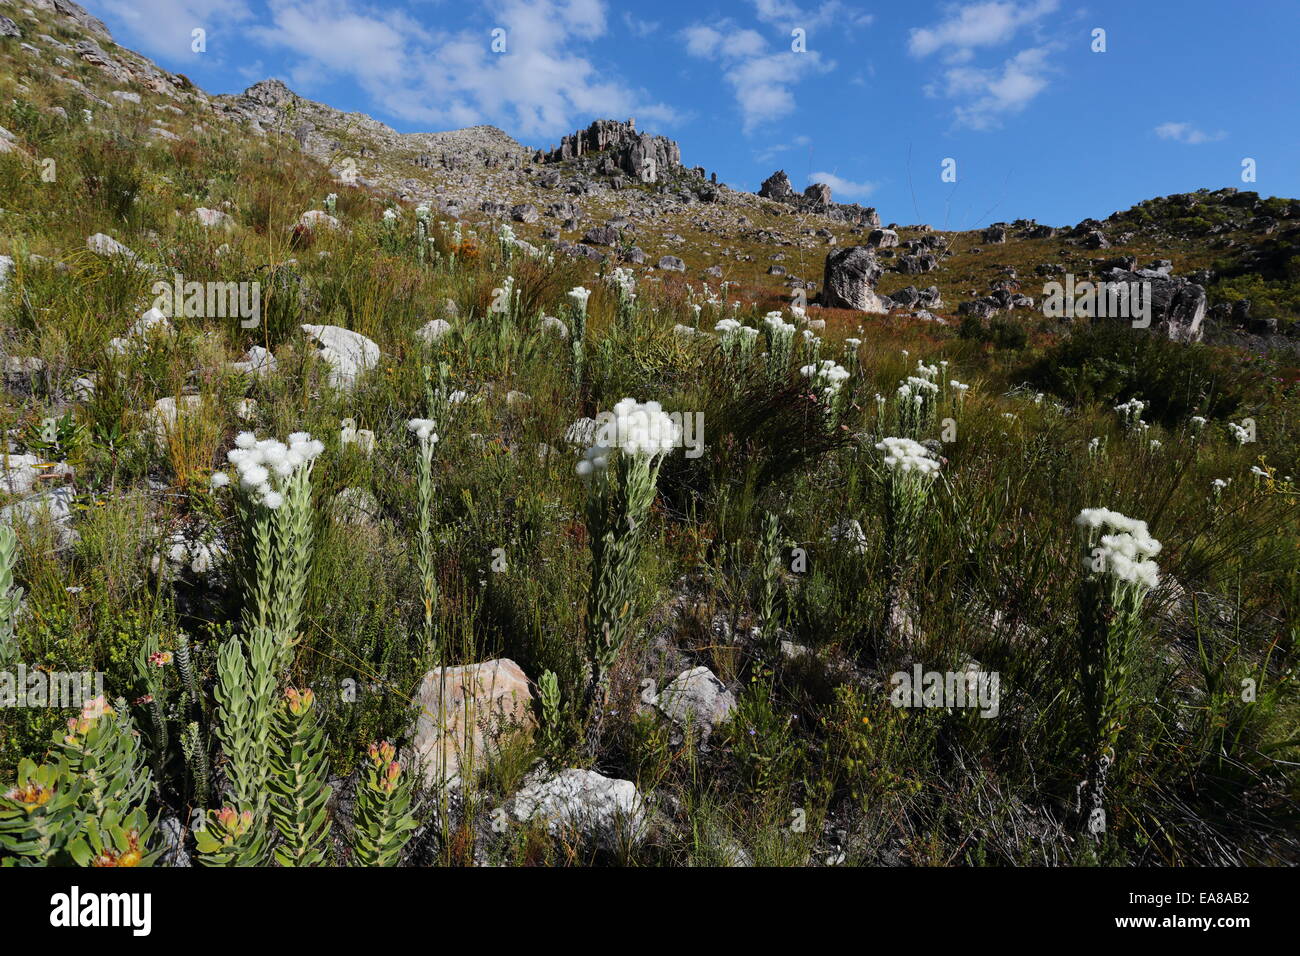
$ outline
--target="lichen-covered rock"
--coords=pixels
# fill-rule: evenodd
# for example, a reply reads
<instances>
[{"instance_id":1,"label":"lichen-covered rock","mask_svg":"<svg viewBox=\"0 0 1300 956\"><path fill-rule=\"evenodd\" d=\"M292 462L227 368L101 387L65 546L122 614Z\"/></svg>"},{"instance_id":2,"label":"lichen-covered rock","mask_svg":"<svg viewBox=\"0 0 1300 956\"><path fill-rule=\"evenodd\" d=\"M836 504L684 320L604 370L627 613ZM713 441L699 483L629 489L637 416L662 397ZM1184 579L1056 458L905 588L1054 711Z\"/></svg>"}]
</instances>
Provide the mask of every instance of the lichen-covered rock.
<instances>
[{"instance_id":1,"label":"lichen-covered rock","mask_svg":"<svg viewBox=\"0 0 1300 956\"><path fill-rule=\"evenodd\" d=\"M884 270L869 246L849 246L829 253L825 261L822 296L822 304L827 307L849 309L871 313L882 314L888 312L888 304L875 291L875 285Z\"/></svg>"},{"instance_id":2,"label":"lichen-covered rock","mask_svg":"<svg viewBox=\"0 0 1300 956\"><path fill-rule=\"evenodd\" d=\"M581 769L567 769L547 779L530 785L518 792L513 801L513 816L520 822L544 821L552 834L575 831L593 842L608 848L640 842L646 835L648 814L645 802L632 781L606 777L594 771Z\"/></svg>"}]
</instances>

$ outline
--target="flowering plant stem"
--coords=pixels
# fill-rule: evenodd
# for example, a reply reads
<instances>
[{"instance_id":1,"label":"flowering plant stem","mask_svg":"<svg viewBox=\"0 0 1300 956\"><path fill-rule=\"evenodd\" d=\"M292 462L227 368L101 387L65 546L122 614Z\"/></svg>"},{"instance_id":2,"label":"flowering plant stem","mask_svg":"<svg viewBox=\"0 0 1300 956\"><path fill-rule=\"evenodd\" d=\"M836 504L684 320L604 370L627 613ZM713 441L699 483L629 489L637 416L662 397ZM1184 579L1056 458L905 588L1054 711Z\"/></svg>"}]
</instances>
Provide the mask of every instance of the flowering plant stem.
<instances>
[{"instance_id":1,"label":"flowering plant stem","mask_svg":"<svg viewBox=\"0 0 1300 956\"><path fill-rule=\"evenodd\" d=\"M586 619L587 683L584 703L588 719L597 718L609 671L625 641L632 618L636 572L646 521L653 501L661 458L619 453L607 469L602 469L594 476L588 496L585 515L592 560ZM592 719L592 726L598 728L598 719Z\"/></svg>"}]
</instances>

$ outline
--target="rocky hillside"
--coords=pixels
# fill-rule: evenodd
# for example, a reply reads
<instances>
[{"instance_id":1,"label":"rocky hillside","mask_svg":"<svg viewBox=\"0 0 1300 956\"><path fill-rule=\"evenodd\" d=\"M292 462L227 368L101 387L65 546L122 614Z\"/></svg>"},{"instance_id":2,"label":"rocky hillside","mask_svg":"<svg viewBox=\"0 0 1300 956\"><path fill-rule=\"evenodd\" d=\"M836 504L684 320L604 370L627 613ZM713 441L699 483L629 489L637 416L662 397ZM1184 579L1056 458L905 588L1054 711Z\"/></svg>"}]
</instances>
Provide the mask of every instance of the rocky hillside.
<instances>
[{"instance_id":1,"label":"rocky hillside","mask_svg":"<svg viewBox=\"0 0 1300 956\"><path fill-rule=\"evenodd\" d=\"M236 96L209 96L191 83L114 44L104 25L69 0L36 0L37 20L7 19L19 76L77 91L107 110L139 102L153 118L146 135L171 140L216 126L258 137L287 137L340 181L414 204L429 203L442 215L510 224L521 240L597 261L607 259L695 281L726 280L775 303L799 295L816 302L828 252L838 246L864 245L876 251L873 308L906 310L924 320L1012 313L1033 324L1044 278L1059 274L1098 279L1103 270L1167 262L1160 273L1206 290L1205 302L1190 309L1206 318L1210 338L1258 348L1292 346L1277 334L1300 329L1300 200L1270 199L1230 189L1152 199L1126 211L1060 229L1027 221L996 223L972 232L937 232L924 225L882 227L876 209L834 202L829 186L815 183L799 193L779 169L753 194L734 191L686 159L678 142L636 128L635 122L598 119L546 149L530 148L491 126L432 133L400 133L364 114L342 112L297 95L277 79L262 81ZM21 148L6 130L0 148Z\"/></svg>"}]
</instances>

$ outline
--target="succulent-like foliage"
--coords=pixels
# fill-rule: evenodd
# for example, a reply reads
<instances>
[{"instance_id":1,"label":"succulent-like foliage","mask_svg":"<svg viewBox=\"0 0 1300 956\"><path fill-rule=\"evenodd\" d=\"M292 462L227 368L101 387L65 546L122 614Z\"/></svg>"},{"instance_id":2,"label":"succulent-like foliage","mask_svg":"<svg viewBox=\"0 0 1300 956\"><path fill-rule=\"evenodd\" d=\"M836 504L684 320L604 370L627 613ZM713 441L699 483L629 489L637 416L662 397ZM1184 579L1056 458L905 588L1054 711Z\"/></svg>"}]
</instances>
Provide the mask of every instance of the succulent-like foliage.
<instances>
[{"instance_id":1,"label":"succulent-like foliage","mask_svg":"<svg viewBox=\"0 0 1300 956\"><path fill-rule=\"evenodd\" d=\"M416 825L411 809L412 797L412 779L396 760L395 748L388 741L370 745L367 762L363 765L357 788L351 846L353 865L372 867L388 867L396 864Z\"/></svg>"},{"instance_id":2,"label":"succulent-like foliage","mask_svg":"<svg viewBox=\"0 0 1300 956\"><path fill-rule=\"evenodd\" d=\"M269 776L273 726L275 683L274 669L278 656L275 638L268 628L257 628L244 640L236 636L228 639L218 653L218 682L215 690L219 721L217 731L226 759L225 769L231 797L237 809L254 811L259 827L268 796L267 781Z\"/></svg>"},{"instance_id":3,"label":"succulent-like foliage","mask_svg":"<svg viewBox=\"0 0 1300 956\"><path fill-rule=\"evenodd\" d=\"M325 860L329 830L326 805L332 790L328 785L328 763L325 757L325 743L313 691L289 688L277 715L277 735L273 749L270 810L281 840L274 850L275 859L283 866L318 866Z\"/></svg>"},{"instance_id":4,"label":"succulent-like foliage","mask_svg":"<svg viewBox=\"0 0 1300 956\"><path fill-rule=\"evenodd\" d=\"M16 533L8 524L0 523L0 666L15 659L17 652L15 633L16 629L16 615L24 592L14 584L14 572L17 556L18 541Z\"/></svg>"},{"instance_id":5,"label":"succulent-like foliage","mask_svg":"<svg viewBox=\"0 0 1300 956\"><path fill-rule=\"evenodd\" d=\"M51 761L39 766L25 757L20 763L15 785L0 795L0 857L5 865L149 866L158 854L147 849L154 829L143 807L150 788L150 776L137 735L121 706L115 710L100 697L85 706L78 717L68 719L67 733L55 733Z\"/></svg>"},{"instance_id":6,"label":"succulent-like foliage","mask_svg":"<svg viewBox=\"0 0 1300 956\"><path fill-rule=\"evenodd\" d=\"M61 761L38 765L28 758L20 760L15 786L0 794L0 861L6 866L56 864L65 854L68 842L83 816L79 811L80 785L74 776L68 774L66 764Z\"/></svg>"}]
</instances>

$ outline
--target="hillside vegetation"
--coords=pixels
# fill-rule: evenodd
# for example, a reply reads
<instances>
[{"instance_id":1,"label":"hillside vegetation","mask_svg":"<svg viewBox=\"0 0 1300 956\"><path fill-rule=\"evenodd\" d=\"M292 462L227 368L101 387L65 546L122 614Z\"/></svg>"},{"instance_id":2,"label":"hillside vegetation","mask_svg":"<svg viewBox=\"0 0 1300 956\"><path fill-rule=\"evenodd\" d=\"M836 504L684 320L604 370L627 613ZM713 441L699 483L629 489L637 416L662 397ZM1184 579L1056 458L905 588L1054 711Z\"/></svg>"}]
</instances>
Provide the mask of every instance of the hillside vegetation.
<instances>
[{"instance_id":1,"label":"hillside vegetation","mask_svg":"<svg viewBox=\"0 0 1300 956\"><path fill-rule=\"evenodd\" d=\"M1088 252L1055 238L943 233L949 253L932 275L946 301L923 317L823 309L767 268L776 260L815 286L831 246L859 243L863 227L734 193L639 226L636 243L684 259L685 272L563 254L536 223L505 223L466 200L457 218L437 203L438 187L470 196L464 180L418 165L419 187L340 179L337 160L304 148L292 125L264 127L141 60L73 17L3 6L22 33L0 39L0 356L5 370L0 671L102 672L104 696L77 712L37 706L0 708L0 856L5 864L397 865L1272 864L1297 862L1300 390L1289 345L1180 343L1104 321L1066 325L1027 308L963 322L956 302L1049 262L1093 268ZM1285 222L1295 203L1208 194L1146 203L1105 222L1115 256L1170 259L1177 273L1214 269L1211 301L1249 298L1285 326L1297 318L1294 242L1230 211L1260 201ZM164 283L257 283L257 317L155 309ZM996 696L979 708L899 698L897 673L996 675ZM119 77L74 51L88 37L125 72ZM600 445L601 414L623 412L619 446ZM920 283L890 271L881 293Z\"/></svg>"}]
</instances>

